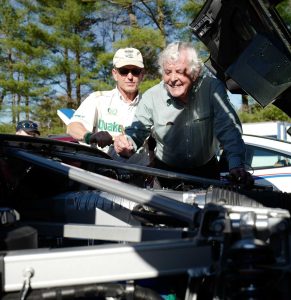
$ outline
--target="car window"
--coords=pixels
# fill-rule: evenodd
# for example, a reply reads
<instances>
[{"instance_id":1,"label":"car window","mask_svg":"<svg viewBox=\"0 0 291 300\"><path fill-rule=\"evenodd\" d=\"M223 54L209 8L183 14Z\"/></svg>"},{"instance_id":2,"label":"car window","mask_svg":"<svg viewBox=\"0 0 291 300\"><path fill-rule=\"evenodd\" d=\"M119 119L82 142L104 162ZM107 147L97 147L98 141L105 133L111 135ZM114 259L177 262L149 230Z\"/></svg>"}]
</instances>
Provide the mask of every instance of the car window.
<instances>
[{"instance_id":1,"label":"car window","mask_svg":"<svg viewBox=\"0 0 291 300\"><path fill-rule=\"evenodd\" d=\"M279 152L266 149L258 147L247 145L246 148L246 161L247 167L249 167L254 170L258 169L271 168L276 168L280 167L291 166L291 156L283 154Z\"/></svg>"}]
</instances>

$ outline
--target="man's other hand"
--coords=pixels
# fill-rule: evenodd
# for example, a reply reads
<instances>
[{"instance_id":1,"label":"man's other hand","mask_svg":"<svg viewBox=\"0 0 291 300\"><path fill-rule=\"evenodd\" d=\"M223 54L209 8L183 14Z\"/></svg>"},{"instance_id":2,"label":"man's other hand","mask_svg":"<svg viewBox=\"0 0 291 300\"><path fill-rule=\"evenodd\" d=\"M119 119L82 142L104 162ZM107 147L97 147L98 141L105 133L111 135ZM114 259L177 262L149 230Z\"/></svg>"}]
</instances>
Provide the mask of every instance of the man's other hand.
<instances>
[{"instance_id":1,"label":"man's other hand","mask_svg":"<svg viewBox=\"0 0 291 300\"><path fill-rule=\"evenodd\" d=\"M127 139L126 135L121 135L114 138L114 148L117 154L118 154L125 157L130 157L133 153L133 146L131 142Z\"/></svg>"},{"instance_id":2,"label":"man's other hand","mask_svg":"<svg viewBox=\"0 0 291 300\"><path fill-rule=\"evenodd\" d=\"M95 133L94 133L91 135L89 140L90 144L97 144L99 147L103 148L112 144L113 144L113 139L111 135L106 131L100 131Z\"/></svg>"},{"instance_id":3,"label":"man's other hand","mask_svg":"<svg viewBox=\"0 0 291 300\"><path fill-rule=\"evenodd\" d=\"M254 184L254 180L251 174L242 167L238 167L230 170L230 174L231 180L235 183L241 184L248 188L251 188Z\"/></svg>"}]
</instances>

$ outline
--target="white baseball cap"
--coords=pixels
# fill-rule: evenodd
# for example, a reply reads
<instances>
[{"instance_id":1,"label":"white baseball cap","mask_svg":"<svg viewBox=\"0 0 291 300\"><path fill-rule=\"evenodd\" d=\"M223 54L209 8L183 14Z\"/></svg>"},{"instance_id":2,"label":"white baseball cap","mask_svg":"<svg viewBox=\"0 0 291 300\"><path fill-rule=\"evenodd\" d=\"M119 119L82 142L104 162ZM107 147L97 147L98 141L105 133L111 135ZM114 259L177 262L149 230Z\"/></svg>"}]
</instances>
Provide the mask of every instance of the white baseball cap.
<instances>
[{"instance_id":1,"label":"white baseball cap","mask_svg":"<svg viewBox=\"0 0 291 300\"><path fill-rule=\"evenodd\" d=\"M136 66L140 68L144 68L143 59L141 52L137 49L133 48L122 48L118 50L117 50L113 58L113 63L114 67L119 68L120 68L127 65L132 65Z\"/></svg>"}]
</instances>

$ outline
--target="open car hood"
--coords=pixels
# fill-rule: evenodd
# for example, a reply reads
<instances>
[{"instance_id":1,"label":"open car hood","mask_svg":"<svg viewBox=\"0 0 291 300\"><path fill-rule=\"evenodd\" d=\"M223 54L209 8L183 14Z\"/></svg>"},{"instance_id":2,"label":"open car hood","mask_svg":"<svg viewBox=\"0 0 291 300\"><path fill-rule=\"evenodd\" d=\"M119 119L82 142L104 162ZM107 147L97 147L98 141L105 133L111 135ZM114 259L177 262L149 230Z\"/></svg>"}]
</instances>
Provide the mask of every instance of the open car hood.
<instances>
[{"instance_id":1,"label":"open car hood","mask_svg":"<svg viewBox=\"0 0 291 300\"><path fill-rule=\"evenodd\" d=\"M264 107L270 103L273 103L291 117L291 35L278 12L275 6L282 1L243 0L239 1L235 0L207 0L195 19L190 25L194 33L207 47L210 54L209 58L206 62L206 66L219 78L225 82L227 87L231 93L240 94L247 94L253 97L258 103Z\"/></svg>"}]
</instances>

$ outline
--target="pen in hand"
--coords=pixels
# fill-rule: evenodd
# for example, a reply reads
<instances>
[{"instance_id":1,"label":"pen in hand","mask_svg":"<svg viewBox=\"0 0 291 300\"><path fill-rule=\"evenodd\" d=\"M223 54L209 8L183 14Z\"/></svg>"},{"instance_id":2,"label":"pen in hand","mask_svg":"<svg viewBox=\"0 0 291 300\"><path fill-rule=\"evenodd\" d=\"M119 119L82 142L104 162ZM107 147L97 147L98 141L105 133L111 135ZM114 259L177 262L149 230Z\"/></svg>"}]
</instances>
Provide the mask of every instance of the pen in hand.
<instances>
[{"instance_id":1,"label":"pen in hand","mask_svg":"<svg viewBox=\"0 0 291 300\"><path fill-rule=\"evenodd\" d=\"M114 147L116 152L121 155L127 157L131 156L133 153L133 146L131 141L129 140L128 139L125 133L124 127L122 125L121 127L121 133L120 135L115 137L114 140Z\"/></svg>"},{"instance_id":2,"label":"pen in hand","mask_svg":"<svg viewBox=\"0 0 291 300\"><path fill-rule=\"evenodd\" d=\"M122 136L126 135L125 134L125 130L123 125L120 125L121 133ZM113 143L115 141L116 137L112 137Z\"/></svg>"},{"instance_id":3,"label":"pen in hand","mask_svg":"<svg viewBox=\"0 0 291 300\"><path fill-rule=\"evenodd\" d=\"M123 125L120 126L121 130L121 134L124 135L125 135L125 130Z\"/></svg>"}]
</instances>

